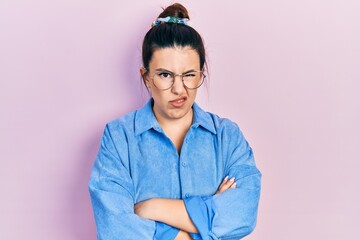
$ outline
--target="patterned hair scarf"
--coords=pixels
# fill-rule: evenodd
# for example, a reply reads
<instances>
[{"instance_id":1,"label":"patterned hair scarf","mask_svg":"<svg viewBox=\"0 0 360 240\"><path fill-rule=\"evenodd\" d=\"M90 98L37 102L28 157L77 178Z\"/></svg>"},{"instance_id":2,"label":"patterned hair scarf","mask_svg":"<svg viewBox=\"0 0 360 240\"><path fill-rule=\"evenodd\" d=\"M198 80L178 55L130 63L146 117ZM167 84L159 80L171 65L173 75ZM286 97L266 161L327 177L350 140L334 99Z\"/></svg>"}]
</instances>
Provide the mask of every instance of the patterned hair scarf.
<instances>
[{"instance_id":1,"label":"patterned hair scarf","mask_svg":"<svg viewBox=\"0 0 360 240\"><path fill-rule=\"evenodd\" d=\"M171 17L169 16L165 18L158 18L157 20L152 23L151 27L157 26L161 23L163 22L174 23L188 25L188 23L189 19L185 18Z\"/></svg>"}]
</instances>

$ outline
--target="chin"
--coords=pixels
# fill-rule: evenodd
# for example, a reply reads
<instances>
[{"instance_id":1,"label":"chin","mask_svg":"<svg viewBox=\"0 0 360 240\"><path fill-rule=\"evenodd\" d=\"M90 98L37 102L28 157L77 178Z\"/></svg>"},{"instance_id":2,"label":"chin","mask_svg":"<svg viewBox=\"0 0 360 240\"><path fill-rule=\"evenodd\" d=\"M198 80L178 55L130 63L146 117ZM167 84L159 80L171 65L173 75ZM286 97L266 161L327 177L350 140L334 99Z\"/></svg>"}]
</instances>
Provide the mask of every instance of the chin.
<instances>
[{"instance_id":1,"label":"chin","mask_svg":"<svg viewBox=\"0 0 360 240\"><path fill-rule=\"evenodd\" d=\"M168 116L173 119L179 119L187 115L187 114L190 110L192 108L185 108L183 109L171 109L173 110L169 111Z\"/></svg>"},{"instance_id":2,"label":"chin","mask_svg":"<svg viewBox=\"0 0 360 240\"><path fill-rule=\"evenodd\" d=\"M178 112L172 112L168 113L168 117L172 119L180 119L185 116L186 116L186 114L187 112L180 111L182 112L176 111Z\"/></svg>"}]
</instances>

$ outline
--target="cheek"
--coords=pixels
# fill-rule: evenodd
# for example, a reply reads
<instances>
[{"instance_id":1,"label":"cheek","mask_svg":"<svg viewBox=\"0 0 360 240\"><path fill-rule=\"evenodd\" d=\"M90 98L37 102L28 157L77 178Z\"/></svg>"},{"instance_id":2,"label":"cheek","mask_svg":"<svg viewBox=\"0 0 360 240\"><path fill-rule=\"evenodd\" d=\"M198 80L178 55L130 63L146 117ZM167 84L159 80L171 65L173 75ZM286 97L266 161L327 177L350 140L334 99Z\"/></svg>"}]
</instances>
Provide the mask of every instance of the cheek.
<instances>
[{"instance_id":1,"label":"cheek","mask_svg":"<svg viewBox=\"0 0 360 240\"><path fill-rule=\"evenodd\" d=\"M192 90L187 94L189 95L191 99L195 99L195 98L197 94L197 90Z\"/></svg>"},{"instance_id":2,"label":"cheek","mask_svg":"<svg viewBox=\"0 0 360 240\"><path fill-rule=\"evenodd\" d=\"M166 98L166 93L164 91L160 91L160 90L153 86L151 88L151 95L153 99L159 103L164 102Z\"/></svg>"}]
</instances>

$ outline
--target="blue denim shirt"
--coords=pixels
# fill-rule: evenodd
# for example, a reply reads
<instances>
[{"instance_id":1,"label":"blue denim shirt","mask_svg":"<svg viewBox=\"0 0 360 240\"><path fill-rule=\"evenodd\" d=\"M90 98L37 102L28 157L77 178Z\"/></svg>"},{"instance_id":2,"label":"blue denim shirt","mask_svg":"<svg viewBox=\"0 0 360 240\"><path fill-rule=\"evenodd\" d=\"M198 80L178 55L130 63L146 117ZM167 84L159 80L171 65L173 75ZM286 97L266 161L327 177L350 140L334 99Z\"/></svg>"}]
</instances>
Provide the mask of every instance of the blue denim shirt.
<instances>
[{"instance_id":1,"label":"blue denim shirt","mask_svg":"<svg viewBox=\"0 0 360 240\"><path fill-rule=\"evenodd\" d=\"M102 138L100 148L92 170L89 187L97 229L97 238L102 240L113 239L143 240L152 239L174 239L180 230L164 223L146 219L134 214L134 204L152 198L183 199L189 216L198 230L199 234L191 233L192 239L239 239L251 233L256 224L260 187L261 174L255 164L252 150L236 123L211 113L205 112L194 102L193 106L194 114L192 125L186 135L179 155L177 149L171 141L164 133L157 121L152 110L153 99L151 99L143 108L111 121L106 125ZM236 178L237 186L214 196L222 180L227 176Z\"/></svg>"}]
</instances>

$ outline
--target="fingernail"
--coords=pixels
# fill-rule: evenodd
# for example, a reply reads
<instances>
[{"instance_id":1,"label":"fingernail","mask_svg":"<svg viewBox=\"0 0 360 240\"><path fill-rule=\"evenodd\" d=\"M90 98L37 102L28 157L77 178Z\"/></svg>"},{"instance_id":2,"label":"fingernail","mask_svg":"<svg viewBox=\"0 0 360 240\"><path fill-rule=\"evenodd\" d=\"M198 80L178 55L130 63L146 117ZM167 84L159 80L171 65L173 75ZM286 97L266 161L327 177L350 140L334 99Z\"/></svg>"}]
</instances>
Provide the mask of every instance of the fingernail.
<instances>
[{"instance_id":1,"label":"fingernail","mask_svg":"<svg viewBox=\"0 0 360 240\"><path fill-rule=\"evenodd\" d=\"M234 177L229 180L232 182L236 179Z\"/></svg>"},{"instance_id":2,"label":"fingernail","mask_svg":"<svg viewBox=\"0 0 360 240\"><path fill-rule=\"evenodd\" d=\"M224 180L225 181L229 180L228 179L228 176L226 176Z\"/></svg>"}]
</instances>

